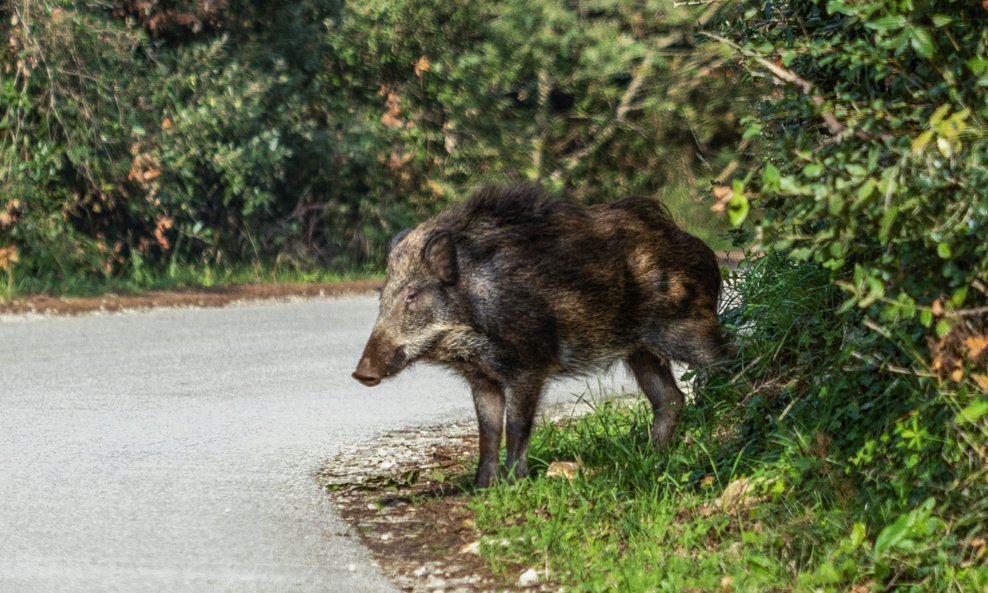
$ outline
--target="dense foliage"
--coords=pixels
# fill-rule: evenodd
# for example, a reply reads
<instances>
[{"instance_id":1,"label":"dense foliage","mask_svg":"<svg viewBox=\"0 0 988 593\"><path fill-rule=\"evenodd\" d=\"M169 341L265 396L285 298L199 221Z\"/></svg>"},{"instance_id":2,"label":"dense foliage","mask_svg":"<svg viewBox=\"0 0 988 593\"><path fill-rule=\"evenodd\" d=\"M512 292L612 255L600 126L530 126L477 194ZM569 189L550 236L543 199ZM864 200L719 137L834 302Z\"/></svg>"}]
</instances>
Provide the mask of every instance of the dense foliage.
<instances>
[{"instance_id":1,"label":"dense foliage","mask_svg":"<svg viewBox=\"0 0 988 593\"><path fill-rule=\"evenodd\" d=\"M226 0L205 3L180 0L17 0L0 4L0 32L4 38L0 125L0 250L0 275L23 282L44 278L137 276L144 270L202 263L220 265L242 262L348 268L380 262L380 251L394 231L430 214L480 182L538 178L588 201L629 193L655 194L670 185L688 188L717 173L728 159L719 152L733 145L737 124L716 53L698 49L689 33L696 19L713 15L659 0L633 5L611 0L582 6L558 0L454 3L436 1Z\"/></svg>"},{"instance_id":2,"label":"dense foliage","mask_svg":"<svg viewBox=\"0 0 988 593\"><path fill-rule=\"evenodd\" d=\"M923 591L935 575L938 590L951 582L942 572L944 554L963 559L969 542L982 536L988 504L988 368L988 94L988 12L980 3L953 1L788 2L751 0L733 8L717 32L707 36L737 56L752 76L768 77L777 85L747 120L751 171L721 193L733 219L751 231L756 249L769 255L744 272L757 280L748 286L745 303L730 313L741 343L749 447L781 459L774 471L811 484L828 483L871 532L900 538L869 576L883 582L911 583ZM808 448L821 450L821 464L789 464ZM917 512L926 518L910 524Z\"/></svg>"}]
</instances>

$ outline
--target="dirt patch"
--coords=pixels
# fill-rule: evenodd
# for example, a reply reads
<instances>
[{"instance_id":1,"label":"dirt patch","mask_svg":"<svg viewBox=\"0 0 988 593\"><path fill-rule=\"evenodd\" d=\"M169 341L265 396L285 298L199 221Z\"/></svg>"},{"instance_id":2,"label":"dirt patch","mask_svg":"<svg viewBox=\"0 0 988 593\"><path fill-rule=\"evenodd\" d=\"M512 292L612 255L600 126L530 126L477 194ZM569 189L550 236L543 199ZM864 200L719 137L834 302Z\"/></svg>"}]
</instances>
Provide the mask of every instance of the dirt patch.
<instances>
[{"instance_id":1,"label":"dirt patch","mask_svg":"<svg viewBox=\"0 0 988 593\"><path fill-rule=\"evenodd\" d=\"M439 426L421 430L406 430L386 434L371 442L345 452L329 463L319 478L332 497L341 515L356 531L384 572L401 590L411 592L500 591L506 589L505 579L493 575L482 558L469 547L480 539L469 507L474 456L477 445L476 428L471 423Z\"/></svg>"},{"instance_id":2,"label":"dirt patch","mask_svg":"<svg viewBox=\"0 0 988 593\"><path fill-rule=\"evenodd\" d=\"M412 593L503 591L513 592L554 591L558 588L551 582L534 582L523 586L526 571L543 581L546 577L539 567L511 566L502 574L495 574L480 554L480 546L502 545L484 538L475 525L469 506L474 496L472 482L477 452L477 425L473 421L387 433L370 442L350 447L328 462L320 477L343 519L352 526L384 572L401 590ZM591 406L583 403L561 405L543 411L541 422L557 422L590 412Z\"/></svg>"},{"instance_id":3,"label":"dirt patch","mask_svg":"<svg viewBox=\"0 0 988 593\"><path fill-rule=\"evenodd\" d=\"M255 284L168 291L151 291L136 295L109 294L96 297L55 297L44 295L37 295L0 304L0 314L23 314L76 315L97 312L117 312L127 310L139 310L162 307L220 307L233 303L276 299L329 297L372 292L381 286L382 280L371 279L329 283Z\"/></svg>"}]
</instances>

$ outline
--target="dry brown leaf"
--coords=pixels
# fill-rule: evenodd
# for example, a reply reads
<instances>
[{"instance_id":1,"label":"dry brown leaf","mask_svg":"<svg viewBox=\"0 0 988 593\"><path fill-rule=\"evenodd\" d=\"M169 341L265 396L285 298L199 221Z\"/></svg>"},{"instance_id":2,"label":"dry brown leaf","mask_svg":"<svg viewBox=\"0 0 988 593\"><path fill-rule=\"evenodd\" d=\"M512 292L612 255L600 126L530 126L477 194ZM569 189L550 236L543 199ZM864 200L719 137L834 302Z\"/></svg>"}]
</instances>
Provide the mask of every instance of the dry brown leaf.
<instances>
[{"instance_id":1,"label":"dry brown leaf","mask_svg":"<svg viewBox=\"0 0 988 593\"><path fill-rule=\"evenodd\" d=\"M552 461L549 466L546 475L547 478L560 477L570 480L574 479L582 468L582 467L578 462L566 461Z\"/></svg>"},{"instance_id":2,"label":"dry brown leaf","mask_svg":"<svg viewBox=\"0 0 988 593\"><path fill-rule=\"evenodd\" d=\"M931 305L931 310L933 315L939 317L944 314L944 308L941 300L936 298Z\"/></svg>"},{"instance_id":3,"label":"dry brown leaf","mask_svg":"<svg viewBox=\"0 0 988 593\"><path fill-rule=\"evenodd\" d=\"M458 551L459 554L465 554L480 555L480 541L474 541L463 545Z\"/></svg>"},{"instance_id":4,"label":"dry brown leaf","mask_svg":"<svg viewBox=\"0 0 988 593\"><path fill-rule=\"evenodd\" d=\"M971 376L980 389L987 393L988 393L988 375L980 374L974 374Z\"/></svg>"},{"instance_id":5,"label":"dry brown leaf","mask_svg":"<svg viewBox=\"0 0 988 593\"><path fill-rule=\"evenodd\" d=\"M717 185L712 188L712 192L716 202L711 208L712 211L719 213L725 211L729 202L733 197L733 192L731 187L723 185Z\"/></svg>"},{"instance_id":6,"label":"dry brown leaf","mask_svg":"<svg viewBox=\"0 0 988 593\"><path fill-rule=\"evenodd\" d=\"M988 348L988 336L983 336L978 335L974 336L971 336L962 341L967 351L967 356L969 360L974 361Z\"/></svg>"},{"instance_id":7,"label":"dry brown leaf","mask_svg":"<svg viewBox=\"0 0 988 593\"><path fill-rule=\"evenodd\" d=\"M9 246L7 247L0 247L0 270L8 271L12 264L19 261L19 255L16 246Z\"/></svg>"},{"instance_id":8,"label":"dry brown leaf","mask_svg":"<svg viewBox=\"0 0 988 593\"><path fill-rule=\"evenodd\" d=\"M436 197L443 197L445 194L445 190L440 183L434 180L430 180L426 183L432 192Z\"/></svg>"},{"instance_id":9,"label":"dry brown leaf","mask_svg":"<svg viewBox=\"0 0 988 593\"><path fill-rule=\"evenodd\" d=\"M416 76L421 76L424 72L428 72L431 68L431 64L428 58L423 55L418 60L415 65L415 72Z\"/></svg>"},{"instance_id":10,"label":"dry brown leaf","mask_svg":"<svg viewBox=\"0 0 988 593\"><path fill-rule=\"evenodd\" d=\"M400 118L401 112L399 105L400 97L392 91L386 91L386 111L380 118L381 123L387 127L396 127L404 124Z\"/></svg>"}]
</instances>

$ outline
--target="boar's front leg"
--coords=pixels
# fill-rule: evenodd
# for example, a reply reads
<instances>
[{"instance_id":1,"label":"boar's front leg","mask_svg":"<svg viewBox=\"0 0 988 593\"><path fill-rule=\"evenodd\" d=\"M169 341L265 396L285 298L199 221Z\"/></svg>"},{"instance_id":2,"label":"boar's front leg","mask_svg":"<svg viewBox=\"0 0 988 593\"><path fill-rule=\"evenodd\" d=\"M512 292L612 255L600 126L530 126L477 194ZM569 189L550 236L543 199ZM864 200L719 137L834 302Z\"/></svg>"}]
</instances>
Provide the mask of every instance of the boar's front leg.
<instances>
[{"instance_id":1,"label":"boar's front leg","mask_svg":"<svg viewBox=\"0 0 988 593\"><path fill-rule=\"evenodd\" d=\"M505 395L502 386L496 382L481 376L466 377L471 388L479 425L479 440L480 460L474 483L477 488L485 488L491 486L497 475L499 453L502 429L504 419Z\"/></svg>"},{"instance_id":2,"label":"boar's front leg","mask_svg":"<svg viewBox=\"0 0 988 593\"><path fill-rule=\"evenodd\" d=\"M668 360L661 358L646 350L641 349L634 352L628 357L627 362L635 377L638 384L652 405L653 411L653 424L651 430L652 445L658 449L666 446L671 439L685 402L684 396L677 385Z\"/></svg>"},{"instance_id":3,"label":"boar's front leg","mask_svg":"<svg viewBox=\"0 0 988 593\"><path fill-rule=\"evenodd\" d=\"M514 384L509 393L506 415L506 468L510 472L509 479L521 479L528 476L527 450L539 399L543 388L544 380L538 376L531 376Z\"/></svg>"}]
</instances>

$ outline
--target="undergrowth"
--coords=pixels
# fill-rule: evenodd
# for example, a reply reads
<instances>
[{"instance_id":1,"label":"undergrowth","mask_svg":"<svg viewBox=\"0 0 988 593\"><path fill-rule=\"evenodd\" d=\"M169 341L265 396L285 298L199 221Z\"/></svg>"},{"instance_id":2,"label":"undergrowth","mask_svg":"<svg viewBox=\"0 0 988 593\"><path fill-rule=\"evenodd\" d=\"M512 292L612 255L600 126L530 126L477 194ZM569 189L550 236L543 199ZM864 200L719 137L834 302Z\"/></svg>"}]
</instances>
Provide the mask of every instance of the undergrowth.
<instances>
[{"instance_id":1,"label":"undergrowth","mask_svg":"<svg viewBox=\"0 0 988 593\"><path fill-rule=\"evenodd\" d=\"M988 585L988 487L986 483L983 396L915 375L882 373L854 357L856 334L834 313L842 298L819 269L771 255L743 268L732 280L738 299L723 317L740 350L736 361L705 376L681 422L678 440L666 451L655 453L647 440L652 414L643 401L631 407L613 401L600 404L593 414L565 424L539 427L531 445L533 479L499 486L478 495L472 503L482 538L481 553L509 581L508 566L529 565L566 591L984 591ZM550 463L575 460L581 469L572 480L545 477Z\"/></svg>"},{"instance_id":2,"label":"undergrowth","mask_svg":"<svg viewBox=\"0 0 988 593\"><path fill-rule=\"evenodd\" d=\"M0 303L39 294L74 297L96 296L109 293L124 294L137 294L153 290L196 290L233 285L338 282L380 276L380 271L371 267L346 271L336 271L279 266L264 264L240 264L216 266L202 263L176 265L165 268L134 266L127 275L114 274L100 277L88 276L65 276L55 273L41 275L23 276L0 272Z\"/></svg>"}]
</instances>

